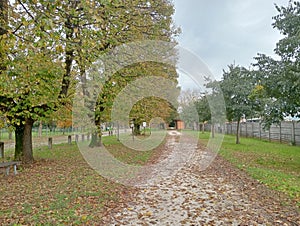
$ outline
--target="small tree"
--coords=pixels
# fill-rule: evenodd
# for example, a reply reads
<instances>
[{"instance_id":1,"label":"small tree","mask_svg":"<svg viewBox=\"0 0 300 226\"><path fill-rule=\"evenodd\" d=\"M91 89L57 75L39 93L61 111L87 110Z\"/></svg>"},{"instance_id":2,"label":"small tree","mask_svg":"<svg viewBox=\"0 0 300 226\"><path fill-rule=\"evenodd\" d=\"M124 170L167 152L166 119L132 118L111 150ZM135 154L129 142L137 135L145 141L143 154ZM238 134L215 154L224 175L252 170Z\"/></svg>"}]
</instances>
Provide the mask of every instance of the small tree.
<instances>
[{"instance_id":1,"label":"small tree","mask_svg":"<svg viewBox=\"0 0 300 226\"><path fill-rule=\"evenodd\" d=\"M200 122L202 123L202 132L204 132L204 130L205 122L209 121L211 118L211 112L209 106L208 99L207 101L207 96L203 96L195 102L195 105L198 113L199 121Z\"/></svg>"},{"instance_id":2,"label":"small tree","mask_svg":"<svg viewBox=\"0 0 300 226\"><path fill-rule=\"evenodd\" d=\"M243 116L248 117L252 112L252 103L250 97L251 92L254 87L253 82L250 71L243 67L232 65L228 65L228 71L224 71L223 75L223 79L220 83L221 88L224 96L226 106L227 118L230 121L237 121L236 141L236 145L240 143L240 123Z\"/></svg>"}]
</instances>

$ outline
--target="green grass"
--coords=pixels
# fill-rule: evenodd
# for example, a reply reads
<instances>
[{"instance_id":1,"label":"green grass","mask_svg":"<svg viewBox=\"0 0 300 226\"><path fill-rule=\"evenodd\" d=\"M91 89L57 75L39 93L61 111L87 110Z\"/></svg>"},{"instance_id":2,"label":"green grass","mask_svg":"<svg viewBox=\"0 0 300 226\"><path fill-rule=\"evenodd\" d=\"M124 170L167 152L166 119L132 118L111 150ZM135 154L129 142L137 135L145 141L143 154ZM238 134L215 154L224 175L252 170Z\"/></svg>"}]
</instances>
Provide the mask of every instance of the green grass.
<instances>
[{"instance_id":1,"label":"green grass","mask_svg":"<svg viewBox=\"0 0 300 226\"><path fill-rule=\"evenodd\" d=\"M291 146L286 144L274 143L257 139L249 138L241 138L241 144L235 144L235 136L225 135L222 146L219 154L231 162L236 166L246 171L249 175L270 187L272 189L283 192L288 195L297 202L300 208L300 146ZM202 143L207 143L209 137L209 133L199 133L199 137Z\"/></svg>"}]
</instances>

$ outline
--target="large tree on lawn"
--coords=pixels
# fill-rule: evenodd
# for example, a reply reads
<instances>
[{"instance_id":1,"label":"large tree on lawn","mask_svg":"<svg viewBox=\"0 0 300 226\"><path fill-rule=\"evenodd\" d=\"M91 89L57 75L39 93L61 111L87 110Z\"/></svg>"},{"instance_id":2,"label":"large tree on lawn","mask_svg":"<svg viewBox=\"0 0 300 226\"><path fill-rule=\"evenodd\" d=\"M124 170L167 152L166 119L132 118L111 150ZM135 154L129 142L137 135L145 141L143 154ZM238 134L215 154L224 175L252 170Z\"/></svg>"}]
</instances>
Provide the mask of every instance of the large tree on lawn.
<instances>
[{"instance_id":1,"label":"large tree on lawn","mask_svg":"<svg viewBox=\"0 0 300 226\"><path fill-rule=\"evenodd\" d=\"M75 84L76 78L83 79L85 70L98 54L110 48L115 42L115 37L120 27L119 19L122 15L115 12L124 9L118 1L109 2L95 1L66 0L62 1L44 1L40 0L34 1L18 1L12 2L8 8L6 2L1 0L1 25L1 50L0 102L0 110L15 128L16 136L15 158L27 162L33 162L32 140L31 133L33 122L47 116L69 102L72 92L69 92Z\"/></svg>"}]
</instances>

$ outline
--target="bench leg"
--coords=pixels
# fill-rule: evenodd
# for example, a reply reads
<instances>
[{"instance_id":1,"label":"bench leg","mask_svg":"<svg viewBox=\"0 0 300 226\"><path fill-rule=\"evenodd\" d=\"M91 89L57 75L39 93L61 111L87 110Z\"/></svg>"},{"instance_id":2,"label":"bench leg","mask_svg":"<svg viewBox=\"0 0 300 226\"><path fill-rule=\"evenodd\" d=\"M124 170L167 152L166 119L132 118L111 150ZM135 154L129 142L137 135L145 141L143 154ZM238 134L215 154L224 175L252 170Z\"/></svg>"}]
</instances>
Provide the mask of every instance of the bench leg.
<instances>
[{"instance_id":1,"label":"bench leg","mask_svg":"<svg viewBox=\"0 0 300 226\"><path fill-rule=\"evenodd\" d=\"M12 166L14 167L14 175L18 174L17 173L17 165Z\"/></svg>"},{"instance_id":2,"label":"bench leg","mask_svg":"<svg viewBox=\"0 0 300 226\"><path fill-rule=\"evenodd\" d=\"M10 169L9 165L6 169L6 174L8 177Z\"/></svg>"}]
</instances>

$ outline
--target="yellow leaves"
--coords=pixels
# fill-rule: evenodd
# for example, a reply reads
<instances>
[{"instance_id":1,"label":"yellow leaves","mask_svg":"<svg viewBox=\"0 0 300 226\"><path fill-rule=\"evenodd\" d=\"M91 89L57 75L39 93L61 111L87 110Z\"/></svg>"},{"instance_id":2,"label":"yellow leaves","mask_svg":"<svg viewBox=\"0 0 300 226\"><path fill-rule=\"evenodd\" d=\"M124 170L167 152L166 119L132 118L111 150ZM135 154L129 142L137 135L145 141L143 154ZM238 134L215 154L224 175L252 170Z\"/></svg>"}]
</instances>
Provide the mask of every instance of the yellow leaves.
<instances>
[{"instance_id":1,"label":"yellow leaves","mask_svg":"<svg viewBox=\"0 0 300 226\"><path fill-rule=\"evenodd\" d=\"M139 219L144 218L149 218L154 214L150 211L146 211L146 212L139 213L138 216Z\"/></svg>"},{"instance_id":2,"label":"yellow leaves","mask_svg":"<svg viewBox=\"0 0 300 226\"><path fill-rule=\"evenodd\" d=\"M84 214L81 218L81 220L86 221L87 220L87 216L85 215Z\"/></svg>"},{"instance_id":3,"label":"yellow leaves","mask_svg":"<svg viewBox=\"0 0 300 226\"><path fill-rule=\"evenodd\" d=\"M262 91L264 88L264 86L263 86L259 84L260 85L256 85L255 90L258 91Z\"/></svg>"},{"instance_id":4,"label":"yellow leaves","mask_svg":"<svg viewBox=\"0 0 300 226\"><path fill-rule=\"evenodd\" d=\"M63 45L58 45L54 48L56 48L56 52L58 53L62 53L64 50L62 46Z\"/></svg>"},{"instance_id":5,"label":"yellow leaves","mask_svg":"<svg viewBox=\"0 0 300 226\"><path fill-rule=\"evenodd\" d=\"M150 211L148 211L143 214L145 217L150 217L154 214Z\"/></svg>"},{"instance_id":6,"label":"yellow leaves","mask_svg":"<svg viewBox=\"0 0 300 226\"><path fill-rule=\"evenodd\" d=\"M94 15L93 14L93 18L97 23L98 21L98 23L102 21L102 18L100 16Z\"/></svg>"},{"instance_id":7,"label":"yellow leaves","mask_svg":"<svg viewBox=\"0 0 300 226\"><path fill-rule=\"evenodd\" d=\"M249 98L253 98L251 99L259 97L263 97L265 90L264 86L263 86L260 84L259 84L255 86L253 90L252 89L250 96L249 94Z\"/></svg>"},{"instance_id":8,"label":"yellow leaves","mask_svg":"<svg viewBox=\"0 0 300 226\"><path fill-rule=\"evenodd\" d=\"M22 22L24 26L28 26L29 22L25 20Z\"/></svg>"}]
</instances>

